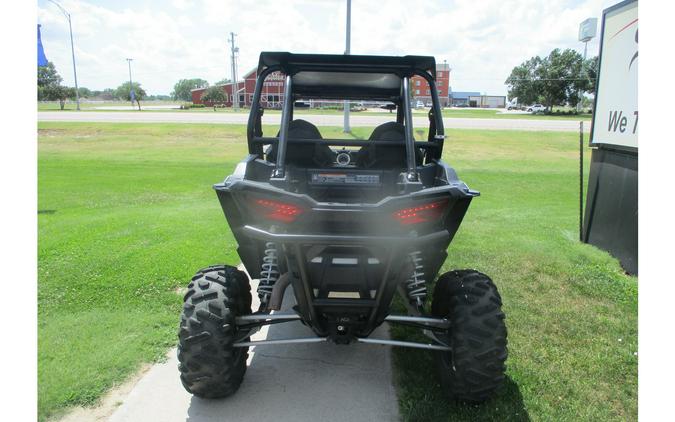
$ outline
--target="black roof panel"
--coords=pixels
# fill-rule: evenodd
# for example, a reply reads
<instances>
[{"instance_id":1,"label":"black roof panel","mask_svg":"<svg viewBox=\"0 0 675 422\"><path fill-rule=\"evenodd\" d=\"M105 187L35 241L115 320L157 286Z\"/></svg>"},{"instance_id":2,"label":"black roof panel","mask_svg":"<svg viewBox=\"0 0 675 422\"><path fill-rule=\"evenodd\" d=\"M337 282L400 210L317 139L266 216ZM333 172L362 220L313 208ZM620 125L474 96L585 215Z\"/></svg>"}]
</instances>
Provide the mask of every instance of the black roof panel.
<instances>
[{"instance_id":1,"label":"black roof panel","mask_svg":"<svg viewBox=\"0 0 675 422\"><path fill-rule=\"evenodd\" d=\"M321 70L337 72L362 72L385 73L396 73L402 76L409 76L415 73L428 72L435 78L435 58L431 56L386 56L352 55L312 54L294 54L286 52L261 52L259 60L258 73L268 66L279 65L284 73L291 75L301 70Z\"/></svg>"},{"instance_id":2,"label":"black roof panel","mask_svg":"<svg viewBox=\"0 0 675 422\"><path fill-rule=\"evenodd\" d=\"M293 91L296 98L369 99L394 100L400 97L401 77L427 73L435 79L435 58L430 56L378 56L311 54L293 54L285 52L262 52L259 59L258 74L269 66L279 66L281 72L293 77Z\"/></svg>"}]
</instances>

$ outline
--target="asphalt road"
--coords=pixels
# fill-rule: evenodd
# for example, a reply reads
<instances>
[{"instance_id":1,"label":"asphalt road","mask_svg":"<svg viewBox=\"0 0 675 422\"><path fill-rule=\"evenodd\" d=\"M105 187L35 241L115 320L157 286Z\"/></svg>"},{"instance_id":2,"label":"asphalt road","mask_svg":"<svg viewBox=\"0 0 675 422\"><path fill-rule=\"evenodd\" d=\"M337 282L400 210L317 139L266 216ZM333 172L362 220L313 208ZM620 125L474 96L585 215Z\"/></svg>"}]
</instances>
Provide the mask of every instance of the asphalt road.
<instances>
[{"instance_id":1,"label":"asphalt road","mask_svg":"<svg viewBox=\"0 0 675 422\"><path fill-rule=\"evenodd\" d=\"M278 421L311 422L318 421L398 421L398 405L392 377L390 350L385 346L358 344L342 346L326 343L262 346L250 349L249 365L243 382L238 392L225 399L207 400L194 397L187 393L180 384L175 349L171 351L168 362L153 366L123 400L108 422L137 422L156 421L169 422ZM275 339L313 336L312 331L297 321L269 326L252 336L252 340ZM295 302L290 287L284 299L284 309L288 310ZM388 337L387 329L382 325L372 336ZM254 292L254 309L260 304ZM256 287L255 281L252 286L253 293Z\"/></svg>"},{"instance_id":2,"label":"asphalt road","mask_svg":"<svg viewBox=\"0 0 675 422\"><path fill-rule=\"evenodd\" d=\"M113 122L136 123L198 123L221 124L247 124L248 114L239 113L177 112L135 112L113 111L79 112L41 111L38 115L38 121L79 122ZM568 131L577 132L579 128L578 120L503 119L461 118L443 118L445 128L471 129L514 130L541 131ZM295 118L307 120L319 126L343 126L343 116L334 114L321 115L315 114L295 114ZM351 114L350 123L353 127L366 126L375 126L395 119L394 115L367 115ZM263 124L278 124L281 116L279 113L268 113L263 116ZM412 123L416 127L428 127L428 121L427 116L415 116ZM585 131L590 130L590 123L585 123Z\"/></svg>"}]
</instances>

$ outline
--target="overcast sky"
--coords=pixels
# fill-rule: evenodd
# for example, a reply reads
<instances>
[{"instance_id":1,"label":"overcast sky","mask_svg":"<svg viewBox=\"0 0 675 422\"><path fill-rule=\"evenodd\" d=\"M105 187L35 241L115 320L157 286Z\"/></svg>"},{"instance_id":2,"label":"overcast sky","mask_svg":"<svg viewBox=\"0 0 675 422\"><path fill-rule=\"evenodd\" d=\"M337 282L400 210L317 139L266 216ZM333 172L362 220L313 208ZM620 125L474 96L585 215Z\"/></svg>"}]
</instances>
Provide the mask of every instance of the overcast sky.
<instances>
[{"instance_id":1,"label":"overcast sky","mask_svg":"<svg viewBox=\"0 0 675 422\"><path fill-rule=\"evenodd\" d=\"M72 14L79 85L93 89L113 88L128 80L127 57L133 57L132 69L134 80L139 81L149 94L169 94L178 79L199 77L212 82L231 76L227 39L230 31L237 33L236 43L240 49L239 76L255 67L260 51L280 51L342 54L345 48L346 0L102 0L98 1L62 0L61 5ZM508 89L502 84L514 66L535 55L546 55L555 47L584 50L577 38L579 23L587 17L601 17L601 11L619 0L466 0L450 1L352 0L351 54L400 55L410 54L433 55L440 64L446 59L452 68L451 83L453 91L474 91L503 96ZM48 60L53 61L67 85L74 85L67 22L56 6L46 0L38 0L38 23L42 24L42 40ZM589 43L589 57L598 53L598 38Z\"/></svg>"}]
</instances>

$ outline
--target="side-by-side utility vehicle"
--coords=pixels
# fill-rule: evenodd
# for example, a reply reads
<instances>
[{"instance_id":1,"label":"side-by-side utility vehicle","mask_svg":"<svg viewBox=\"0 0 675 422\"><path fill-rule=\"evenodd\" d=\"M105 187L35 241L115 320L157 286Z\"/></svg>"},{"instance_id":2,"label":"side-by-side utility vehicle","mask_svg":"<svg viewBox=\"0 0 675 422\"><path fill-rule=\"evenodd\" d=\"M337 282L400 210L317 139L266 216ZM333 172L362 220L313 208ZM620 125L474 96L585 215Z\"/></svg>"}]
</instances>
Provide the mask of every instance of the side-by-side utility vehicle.
<instances>
[{"instance_id":1,"label":"side-by-side utility vehicle","mask_svg":"<svg viewBox=\"0 0 675 422\"><path fill-rule=\"evenodd\" d=\"M436 277L446 258L448 248L473 198L480 195L460 180L453 168L441 159L445 137L440 104L435 84L435 58L420 56L393 57L346 55L318 55L265 52L260 55L256 85L247 127L248 153L231 174L214 188L238 246L238 254L251 279L258 280L257 293L261 306L253 309L248 275L232 266L218 265L199 270L188 285L180 322L178 350L180 377L185 388L194 395L210 398L226 397L238 389L245 373L249 347L271 347L275 344L329 342L339 345L366 343L427 349L437 357L439 379L451 398L478 403L492 396L504 378L507 337L501 298L491 278L475 270L453 270ZM311 121L312 113L303 119L294 118L294 102L306 104L352 101L391 106L397 113L360 113L359 118L382 120L367 139L327 139ZM427 125L426 139L415 141L411 108L410 80L414 76L422 77L429 85L433 100L427 118L417 118ZM299 320L314 332L314 337L251 341L251 335L263 326ZM274 86L283 96L279 133L263 133L262 117L268 97L266 78L281 79L284 86ZM430 339L424 343L370 337L374 330L384 322L417 327ZM285 291L290 285L297 304L288 311L280 311ZM407 309L407 315L391 314L392 301L397 291Z\"/></svg>"}]
</instances>

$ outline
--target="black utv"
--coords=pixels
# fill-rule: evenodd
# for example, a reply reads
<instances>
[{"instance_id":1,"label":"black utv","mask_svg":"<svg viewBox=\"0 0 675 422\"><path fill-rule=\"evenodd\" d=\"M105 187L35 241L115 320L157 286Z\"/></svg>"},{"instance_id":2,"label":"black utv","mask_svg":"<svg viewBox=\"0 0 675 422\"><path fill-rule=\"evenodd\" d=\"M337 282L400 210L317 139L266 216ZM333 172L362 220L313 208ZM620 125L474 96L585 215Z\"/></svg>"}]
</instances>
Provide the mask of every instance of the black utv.
<instances>
[{"instance_id":1,"label":"black utv","mask_svg":"<svg viewBox=\"0 0 675 422\"><path fill-rule=\"evenodd\" d=\"M501 298L491 278L475 270L454 270L436 277L447 256L447 249L477 191L471 190L441 158L445 138L440 104L435 85L435 61L433 57L401 56L314 55L267 52L260 54L256 86L248 122L247 135L249 153L226 180L213 186L237 243L241 262L252 279L258 279L259 310L252 310L249 277L234 266L218 265L199 270L187 287L180 325L178 353L181 383L192 394L213 399L235 393L243 379L249 347L327 341L343 346L357 342L427 349L437 357L439 378L451 398L477 403L490 398L504 379L507 337ZM367 140L325 138L313 123L293 117L295 101L310 105L327 99L341 105L346 100L396 108L395 120L378 125ZM411 105L411 78L420 76L429 85L432 103L428 116L428 139L415 141ZM264 82L272 74L284 80L280 128L276 136L263 133L262 117L267 99ZM312 329L316 337L253 341L249 337L262 326L298 320ZM430 338L428 343L371 338L371 333L384 322L418 327ZM285 291L290 285L297 303L291 311L279 312ZM390 314L390 306L397 291L408 309L407 315ZM428 290L433 286L432 302L427 304ZM386 119L395 115L380 112L379 117Z\"/></svg>"}]
</instances>

